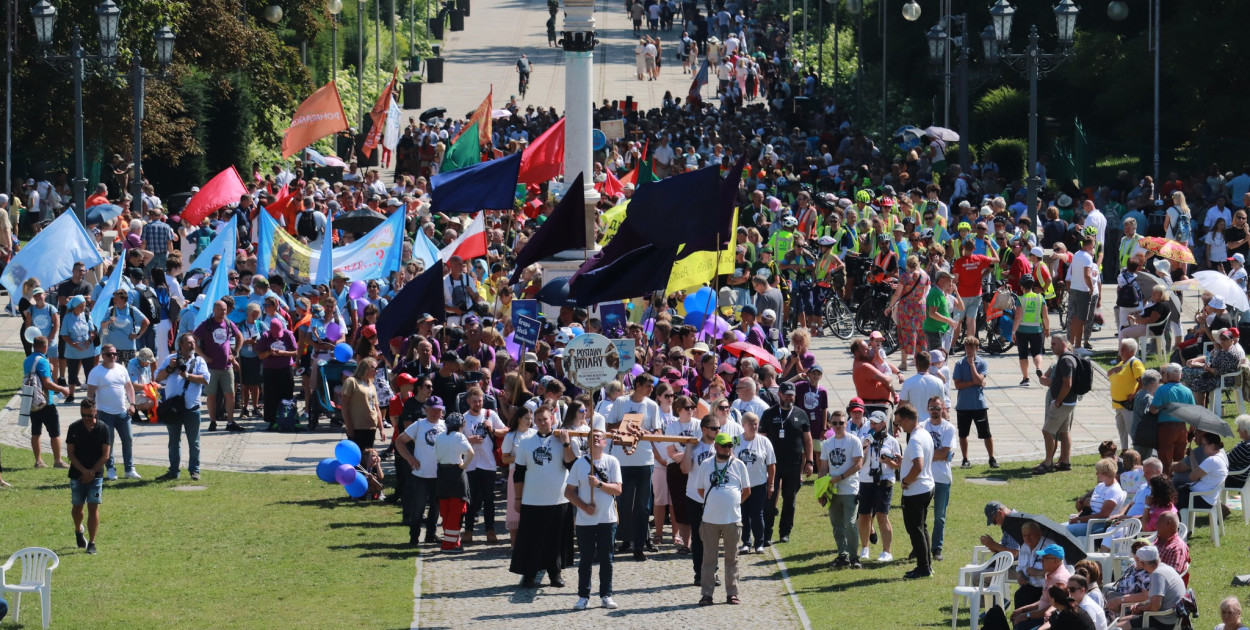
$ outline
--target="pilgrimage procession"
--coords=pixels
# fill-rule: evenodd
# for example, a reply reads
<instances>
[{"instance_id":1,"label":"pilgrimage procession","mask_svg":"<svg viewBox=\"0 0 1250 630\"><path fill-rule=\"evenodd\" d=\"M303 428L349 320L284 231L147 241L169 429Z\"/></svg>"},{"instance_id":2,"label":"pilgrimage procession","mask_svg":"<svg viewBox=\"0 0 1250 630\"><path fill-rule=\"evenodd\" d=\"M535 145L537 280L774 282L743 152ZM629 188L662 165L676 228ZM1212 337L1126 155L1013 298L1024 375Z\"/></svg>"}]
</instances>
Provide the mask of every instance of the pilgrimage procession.
<instances>
[{"instance_id":1,"label":"pilgrimage procession","mask_svg":"<svg viewBox=\"0 0 1250 630\"><path fill-rule=\"evenodd\" d=\"M1250 168L1240 101L1250 79L1231 48L1250 5L1220 0L1195 6L1153 1L679 0L391 0L6 0L5 191L0 199L0 571L0 628L510 628L569 623L594 628L1010 629L1207 628L1242 630L1250 529L1250 362L1249 254Z\"/></svg>"}]
</instances>

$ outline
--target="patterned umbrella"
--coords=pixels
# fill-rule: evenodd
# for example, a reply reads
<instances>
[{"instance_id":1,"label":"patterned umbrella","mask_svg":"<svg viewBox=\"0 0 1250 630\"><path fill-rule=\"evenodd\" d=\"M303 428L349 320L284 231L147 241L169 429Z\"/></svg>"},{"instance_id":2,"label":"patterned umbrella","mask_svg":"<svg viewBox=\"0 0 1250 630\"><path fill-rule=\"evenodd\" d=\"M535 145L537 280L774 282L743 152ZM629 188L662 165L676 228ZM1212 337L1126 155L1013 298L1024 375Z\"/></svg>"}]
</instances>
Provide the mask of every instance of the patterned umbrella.
<instances>
[{"instance_id":1,"label":"patterned umbrella","mask_svg":"<svg viewBox=\"0 0 1250 630\"><path fill-rule=\"evenodd\" d=\"M1196 260L1193 254L1187 246L1173 240L1161 237L1145 237L1140 240L1140 245L1145 249L1163 258L1176 262L1188 264L1196 264Z\"/></svg>"},{"instance_id":2,"label":"patterned umbrella","mask_svg":"<svg viewBox=\"0 0 1250 630\"><path fill-rule=\"evenodd\" d=\"M763 348L746 342L735 342L722 346L726 351L733 355L742 358L743 354L754 358L762 364L767 363L779 370L781 369L781 364L776 357Z\"/></svg>"}]
</instances>

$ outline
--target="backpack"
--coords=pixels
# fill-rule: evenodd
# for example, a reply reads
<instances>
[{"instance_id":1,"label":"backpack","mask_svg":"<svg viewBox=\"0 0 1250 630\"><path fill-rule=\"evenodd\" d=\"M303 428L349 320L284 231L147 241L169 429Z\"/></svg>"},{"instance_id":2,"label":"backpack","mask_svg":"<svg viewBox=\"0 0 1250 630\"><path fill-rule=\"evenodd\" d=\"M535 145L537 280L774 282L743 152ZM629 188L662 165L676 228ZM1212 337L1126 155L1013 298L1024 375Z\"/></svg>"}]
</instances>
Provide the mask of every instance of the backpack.
<instances>
[{"instance_id":1,"label":"backpack","mask_svg":"<svg viewBox=\"0 0 1250 630\"><path fill-rule=\"evenodd\" d=\"M307 238L310 242L318 239L321 233L316 224L314 212L309 211L301 212L297 220L296 231L299 236Z\"/></svg>"},{"instance_id":2,"label":"backpack","mask_svg":"<svg viewBox=\"0 0 1250 630\"><path fill-rule=\"evenodd\" d=\"M33 365L31 372L24 377L23 384L23 389L28 389L30 398L29 412L35 412L40 410L47 406L48 402L48 397L41 380L36 373L38 365L38 358Z\"/></svg>"},{"instance_id":3,"label":"backpack","mask_svg":"<svg viewBox=\"0 0 1250 630\"><path fill-rule=\"evenodd\" d=\"M1089 393L1092 387L1092 374L1093 370L1091 361L1087 358L1074 354L1069 354L1076 362L1074 372L1073 370L1072 392L1078 396L1082 396Z\"/></svg>"},{"instance_id":4,"label":"backpack","mask_svg":"<svg viewBox=\"0 0 1250 630\"><path fill-rule=\"evenodd\" d=\"M1116 306L1121 308L1126 307L1136 307L1141 304L1142 296L1141 289L1134 273L1130 280L1117 288Z\"/></svg>"},{"instance_id":5,"label":"backpack","mask_svg":"<svg viewBox=\"0 0 1250 630\"><path fill-rule=\"evenodd\" d=\"M285 399L281 401L276 418L279 430L285 432L296 431L299 427L299 413L295 401L290 399Z\"/></svg>"},{"instance_id":6,"label":"backpack","mask_svg":"<svg viewBox=\"0 0 1250 630\"><path fill-rule=\"evenodd\" d=\"M153 325L161 320L161 306L157 294L149 287L144 287L139 293L139 297L137 305L139 312Z\"/></svg>"}]
</instances>

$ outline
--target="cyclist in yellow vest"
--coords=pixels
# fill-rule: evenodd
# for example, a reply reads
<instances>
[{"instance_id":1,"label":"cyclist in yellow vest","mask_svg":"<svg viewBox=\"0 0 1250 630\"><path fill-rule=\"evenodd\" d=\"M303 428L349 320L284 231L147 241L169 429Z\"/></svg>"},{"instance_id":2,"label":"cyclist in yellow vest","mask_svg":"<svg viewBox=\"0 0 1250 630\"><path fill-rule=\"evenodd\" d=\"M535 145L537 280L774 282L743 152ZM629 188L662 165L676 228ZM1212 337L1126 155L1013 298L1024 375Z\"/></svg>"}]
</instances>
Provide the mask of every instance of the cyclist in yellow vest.
<instances>
[{"instance_id":1,"label":"cyclist in yellow vest","mask_svg":"<svg viewBox=\"0 0 1250 630\"><path fill-rule=\"evenodd\" d=\"M1123 269L1127 268L1129 259L1137 250L1140 245L1141 235L1137 233L1137 220L1133 217L1127 217L1123 222L1124 233L1119 246L1119 268Z\"/></svg>"},{"instance_id":2,"label":"cyclist in yellow vest","mask_svg":"<svg viewBox=\"0 0 1250 630\"><path fill-rule=\"evenodd\" d=\"M1056 294L1049 267L1043 259L1045 254L1044 250L1039 246L1034 246L1031 250L1029 256L1029 260L1031 268L1031 274L1034 279L1036 288L1040 289L1043 296L1047 301L1054 299Z\"/></svg>"},{"instance_id":3,"label":"cyclist in yellow vest","mask_svg":"<svg viewBox=\"0 0 1250 630\"><path fill-rule=\"evenodd\" d=\"M1040 372L1044 340L1049 337L1049 318L1044 297L1036 292L1034 279L1031 274L1026 274L1020 278L1021 289L1025 293L1017 298L1017 305L1013 326L1013 338L1016 343L1022 378L1020 386L1030 386L1028 368L1030 356L1034 364L1034 369Z\"/></svg>"},{"instance_id":4,"label":"cyclist in yellow vest","mask_svg":"<svg viewBox=\"0 0 1250 630\"><path fill-rule=\"evenodd\" d=\"M774 259L779 261L784 259L787 253L793 248L794 244L795 230L798 224L797 220L793 215L789 215L782 219L782 229L775 232L771 235L767 244L773 251Z\"/></svg>"}]
</instances>

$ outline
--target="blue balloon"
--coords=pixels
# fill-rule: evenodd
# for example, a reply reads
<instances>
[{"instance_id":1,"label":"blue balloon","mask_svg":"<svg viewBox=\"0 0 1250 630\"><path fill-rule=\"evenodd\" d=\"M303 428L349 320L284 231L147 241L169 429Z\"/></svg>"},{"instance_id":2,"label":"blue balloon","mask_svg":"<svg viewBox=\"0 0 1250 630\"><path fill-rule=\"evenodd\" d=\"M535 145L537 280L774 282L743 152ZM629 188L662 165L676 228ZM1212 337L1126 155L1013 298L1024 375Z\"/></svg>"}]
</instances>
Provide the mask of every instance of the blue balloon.
<instances>
[{"instance_id":1,"label":"blue balloon","mask_svg":"<svg viewBox=\"0 0 1250 630\"><path fill-rule=\"evenodd\" d=\"M350 344L344 342L336 345L334 349L334 356L337 361L344 363L350 362L354 355L354 351Z\"/></svg>"},{"instance_id":2,"label":"blue balloon","mask_svg":"<svg viewBox=\"0 0 1250 630\"><path fill-rule=\"evenodd\" d=\"M572 336L575 338L585 333L585 331L579 326L575 327L571 327Z\"/></svg>"},{"instance_id":3,"label":"blue balloon","mask_svg":"<svg viewBox=\"0 0 1250 630\"><path fill-rule=\"evenodd\" d=\"M688 311L683 319L683 324L693 326L697 329L701 329L708 315L700 311Z\"/></svg>"},{"instance_id":4,"label":"blue balloon","mask_svg":"<svg viewBox=\"0 0 1250 630\"><path fill-rule=\"evenodd\" d=\"M344 439L337 443L335 450L335 458L339 463L354 467L360 464L361 458L361 450L357 444L349 440Z\"/></svg>"},{"instance_id":5,"label":"blue balloon","mask_svg":"<svg viewBox=\"0 0 1250 630\"><path fill-rule=\"evenodd\" d=\"M360 498L367 492L368 486L368 479L357 470L355 479L345 486L346 493L353 498Z\"/></svg>"},{"instance_id":6,"label":"blue balloon","mask_svg":"<svg viewBox=\"0 0 1250 630\"><path fill-rule=\"evenodd\" d=\"M316 470L317 477L324 482L329 483L336 483L335 470L339 467L340 463L333 458L325 458L317 465Z\"/></svg>"},{"instance_id":7,"label":"blue balloon","mask_svg":"<svg viewBox=\"0 0 1250 630\"><path fill-rule=\"evenodd\" d=\"M683 302L684 309L689 313L694 312L704 313L710 310L714 310L717 305L717 300L710 287L703 287L694 293L687 295Z\"/></svg>"},{"instance_id":8,"label":"blue balloon","mask_svg":"<svg viewBox=\"0 0 1250 630\"><path fill-rule=\"evenodd\" d=\"M354 467L346 464L341 464L336 468L334 476L337 482L342 485L347 485L354 481L357 472Z\"/></svg>"}]
</instances>

